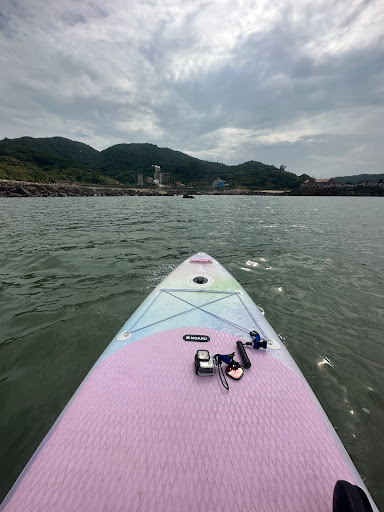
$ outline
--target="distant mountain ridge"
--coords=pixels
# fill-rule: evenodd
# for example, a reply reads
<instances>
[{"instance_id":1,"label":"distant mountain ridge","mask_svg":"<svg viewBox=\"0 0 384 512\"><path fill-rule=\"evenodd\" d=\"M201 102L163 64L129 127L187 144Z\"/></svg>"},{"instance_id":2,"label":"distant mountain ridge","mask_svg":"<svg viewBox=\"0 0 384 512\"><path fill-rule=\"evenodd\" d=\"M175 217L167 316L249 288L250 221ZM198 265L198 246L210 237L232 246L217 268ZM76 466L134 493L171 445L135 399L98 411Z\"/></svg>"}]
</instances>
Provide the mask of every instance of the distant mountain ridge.
<instances>
[{"instance_id":1,"label":"distant mountain ridge","mask_svg":"<svg viewBox=\"0 0 384 512\"><path fill-rule=\"evenodd\" d=\"M5 139L0 142L0 179L7 179L42 182L51 182L63 180L80 182L105 184L119 182L134 186L135 174L142 173L145 177L153 175L153 165L160 165L164 172L170 172L172 183L176 180L195 187L209 187L215 178L220 177L232 187L246 187L251 189L270 188L297 188L309 176L305 175L300 176L260 162L252 161L233 166L201 160L178 151L146 143L117 144L100 152L86 144L61 137L40 138L22 137L15 139Z\"/></svg>"},{"instance_id":2,"label":"distant mountain ridge","mask_svg":"<svg viewBox=\"0 0 384 512\"><path fill-rule=\"evenodd\" d=\"M356 184L367 181L374 182L379 182L380 180L384 181L384 173L380 173L382 174L361 174L349 176L335 177L334 180L340 183L347 183Z\"/></svg>"}]
</instances>

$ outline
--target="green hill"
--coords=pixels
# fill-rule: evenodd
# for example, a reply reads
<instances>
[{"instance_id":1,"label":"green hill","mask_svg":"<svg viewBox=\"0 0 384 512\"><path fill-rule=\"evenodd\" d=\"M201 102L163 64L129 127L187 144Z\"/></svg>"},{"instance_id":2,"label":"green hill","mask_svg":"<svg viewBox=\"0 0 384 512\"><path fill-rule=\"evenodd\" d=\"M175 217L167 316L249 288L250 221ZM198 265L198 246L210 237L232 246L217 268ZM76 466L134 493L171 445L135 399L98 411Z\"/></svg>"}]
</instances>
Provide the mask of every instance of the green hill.
<instances>
[{"instance_id":1,"label":"green hill","mask_svg":"<svg viewBox=\"0 0 384 512\"><path fill-rule=\"evenodd\" d=\"M223 175L230 185L239 186L245 186L250 189L270 188L273 189L283 189L287 188L291 189L298 188L308 177L307 175L297 176L296 174L281 170L271 165L267 165L260 162L250 161L239 165L230 167L228 169Z\"/></svg>"},{"instance_id":2,"label":"green hill","mask_svg":"<svg viewBox=\"0 0 384 512\"><path fill-rule=\"evenodd\" d=\"M301 179L297 175L280 170L273 166L254 161L250 161L236 166L229 166L224 164L200 160L180 152L150 144L120 144L111 147L101 152L103 160L102 167L103 173L122 181L128 181L133 182L135 174L139 172L147 176L153 175L153 164L160 165L163 170L172 173L172 181L179 180L187 184L194 184L210 186L212 181L219 176L231 186L245 186L249 188L260 188L264 187L279 188L297 188L305 178Z\"/></svg>"},{"instance_id":3,"label":"green hill","mask_svg":"<svg viewBox=\"0 0 384 512\"><path fill-rule=\"evenodd\" d=\"M5 139L0 142L0 178L29 181L48 182L61 180L97 183L108 183L114 181L107 178L100 173L100 153L88 145L61 137L43 138L22 137L17 139Z\"/></svg>"},{"instance_id":4,"label":"green hill","mask_svg":"<svg viewBox=\"0 0 384 512\"><path fill-rule=\"evenodd\" d=\"M30 162L42 166L54 166L55 168L84 167L91 169L95 169L99 160L99 152L87 145L80 142L76 142L62 137L42 138L22 137L17 139L6 139L0 142L0 155L5 156L15 156L19 161Z\"/></svg>"},{"instance_id":5,"label":"green hill","mask_svg":"<svg viewBox=\"0 0 384 512\"><path fill-rule=\"evenodd\" d=\"M384 173L380 174L363 174L348 176L336 177L334 178L336 182L343 183L358 184L366 181L375 182L379 182L380 180L384 181Z\"/></svg>"},{"instance_id":6,"label":"green hill","mask_svg":"<svg viewBox=\"0 0 384 512\"><path fill-rule=\"evenodd\" d=\"M119 144L111 147L101 152L103 173L113 177L121 181L133 181L136 173L142 173L146 176L153 176L153 169L152 165L160 165L163 171L172 173L172 181L179 180L189 182L211 181L215 178L228 167L223 164L203 161L180 152L167 148L160 148L156 145L144 143L145 144ZM215 175L211 180L211 175Z\"/></svg>"},{"instance_id":7,"label":"green hill","mask_svg":"<svg viewBox=\"0 0 384 512\"><path fill-rule=\"evenodd\" d=\"M153 175L153 165L160 165L163 171L170 172L172 181L179 180L189 185L200 187L209 187L215 178L220 177L227 182L230 187L240 186L252 189L265 188L297 188L308 176L299 176L259 162L251 161L233 166L201 160L168 148L161 148L152 144L118 144L100 152L85 144L60 137L42 138L23 137L16 139L5 139L0 142L0 178L29 181L50 182L62 180L92 183L113 183L117 180L128 185L133 185L136 173L142 173L145 177Z\"/></svg>"}]
</instances>

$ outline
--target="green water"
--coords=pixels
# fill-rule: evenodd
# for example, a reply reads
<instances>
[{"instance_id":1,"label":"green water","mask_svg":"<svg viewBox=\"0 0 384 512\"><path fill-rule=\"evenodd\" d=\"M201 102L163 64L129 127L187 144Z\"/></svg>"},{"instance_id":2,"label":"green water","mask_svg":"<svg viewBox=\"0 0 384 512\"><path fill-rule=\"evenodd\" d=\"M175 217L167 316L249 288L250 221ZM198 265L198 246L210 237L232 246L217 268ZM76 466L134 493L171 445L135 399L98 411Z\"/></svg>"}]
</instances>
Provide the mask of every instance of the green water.
<instances>
[{"instance_id":1,"label":"green water","mask_svg":"<svg viewBox=\"0 0 384 512\"><path fill-rule=\"evenodd\" d=\"M226 267L264 310L269 321L281 336L320 400L378 505L384 508L384 490L382 484L384 473L384 386L383 382L384 354L384 202L382 198L204 196L187 201L179 197L65 198L5 198L0 200L0 407L0 499L5 494L92 365L120 327L155 285L176 266L195 251L209 252Z\"/></svg>"}]
</instances>

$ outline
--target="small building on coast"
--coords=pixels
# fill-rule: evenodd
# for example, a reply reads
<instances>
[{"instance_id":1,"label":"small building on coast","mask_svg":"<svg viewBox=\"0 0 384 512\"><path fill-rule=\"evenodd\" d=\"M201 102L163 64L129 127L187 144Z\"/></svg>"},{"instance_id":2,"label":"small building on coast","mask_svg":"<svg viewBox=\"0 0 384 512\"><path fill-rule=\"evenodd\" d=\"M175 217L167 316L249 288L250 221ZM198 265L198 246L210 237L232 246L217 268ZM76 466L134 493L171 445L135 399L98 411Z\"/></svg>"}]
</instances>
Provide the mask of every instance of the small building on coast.
<instances>
[{"instance_id":1,"label":"small building on coast","mask_svg":"<svg viewBox=\"0 0 384 512\"><path fill-rule=\"evenodd\" d=\"M304 185L308 186L323 185L328 185L339 184L333 178L325 179L320 179L310 178L304 182Z\"/></svg>"},{"instance_id":2,"label":"small building on coast","mask_svg":"<svg viewBox=\"0 0 384 512\"><path fill-rule=\"evenodd\" d=\"M159 179L159 180L160 185L167 186L165 185L170 185L170 173L168 172L160 172Z\"/></svg>"},{"instance_id":3,"label":"small building on coast","mask_svg":"<svg viewBox=\"0 0 384 512\"><path fill-rule=\"evenodd\" d=\"M226 185L226 182L220 178L218 178L212 182L212 189L215 190L224 190Z\"/></svg>"}]
</instances>

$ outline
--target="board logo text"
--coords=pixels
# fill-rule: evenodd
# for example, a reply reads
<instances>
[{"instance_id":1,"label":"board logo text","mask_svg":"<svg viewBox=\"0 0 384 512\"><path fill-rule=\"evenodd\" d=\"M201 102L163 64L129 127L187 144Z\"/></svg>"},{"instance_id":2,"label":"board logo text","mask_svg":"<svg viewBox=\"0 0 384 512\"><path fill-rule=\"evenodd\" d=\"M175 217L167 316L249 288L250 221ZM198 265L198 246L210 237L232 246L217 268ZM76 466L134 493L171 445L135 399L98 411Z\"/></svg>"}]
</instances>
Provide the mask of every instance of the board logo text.
<instances>
[{"instance_id":1,"label":"board logo text","mask_svg":"<svg viewBox=\"0 0 384 512\"><path fill-rule=\"evenodd\" d=\"M201 335L187 334L183 336L183 338L185 341L198 342L206 342L210 341L210 337L206 335Z\"/></svg>"}]
</instances>

